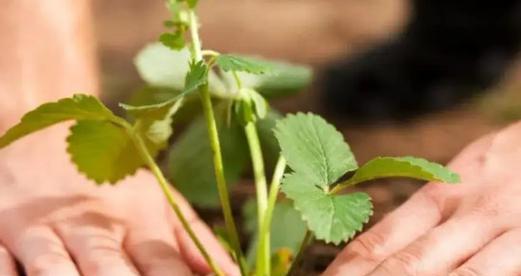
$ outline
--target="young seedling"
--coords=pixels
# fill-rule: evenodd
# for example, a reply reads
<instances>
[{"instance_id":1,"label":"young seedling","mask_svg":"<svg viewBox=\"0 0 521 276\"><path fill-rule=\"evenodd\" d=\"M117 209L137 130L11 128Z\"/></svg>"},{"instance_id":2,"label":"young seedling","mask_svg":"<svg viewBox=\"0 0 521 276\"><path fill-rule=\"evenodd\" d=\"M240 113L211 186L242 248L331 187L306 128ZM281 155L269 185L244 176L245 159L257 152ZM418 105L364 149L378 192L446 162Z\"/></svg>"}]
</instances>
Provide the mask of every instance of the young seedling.
<instances>
[{"instance_id":1,"label":"young seedling","mask_svg":"<svg viewBox=\"0 0 521 276\"><path fill-rule=\"evenodd\" d=\"M161 44L150 45L137 56L136 64L142 77L150 86L140 97L147 99L136 103L119 105L126 111L126 118L117 116L93 96L79 94L51 103L47 103L28 113L0 138L0 149L20 138L57 123L72 120L76 122L70 129L67 151L80 172L99 184L107 182L114 184L145 165L154 174L166 198L192 240L216 275L225 275L195 235L173 196L166 178L154 159L160 151L165 149L173 132L172 126L178 113L189 104L195 95L199 96L204 117L195 120L171 151L172 175L181 189L192 188L200 182L215 185L214 190L218 195L226 225L224 239L242 274L264 276L292 274L305 248L313 238L335 244L348 241L369 219L373 212L370 197L364 193L345 194L343 189L374 179L394 177L407 177L430 181L454 183L459 181L458 176L440 165L412 157L379 157L359 167L348 145L337 130L318 115L300 113L280 119L280 115L270 110L266 98L300 89L309 82L311 74L309 68L236 55L224 54L202 48L198 32L199 26L195 11L198 0L168 0L167 5L171 13L171 19L165 22L168 32L160 36ZM249 265L242 251L237 228L232 212L227 182L240 176L247 158L252 163L256 195L254 218L249 224L255 238L249 257L251 261ZM288 227L283 225L290 217L294 222L295 237L305 236L290 270L292 252L288 249L272 248L275 238ZM265 151L270 147L276 151L278 156L269 187L265 169ZM210 192L196 195L209 206L214 205ZM292 203L278 201L280 189ZM300 228L306 227L308 231L298 233Z\"/></svg>"}]
</instances>

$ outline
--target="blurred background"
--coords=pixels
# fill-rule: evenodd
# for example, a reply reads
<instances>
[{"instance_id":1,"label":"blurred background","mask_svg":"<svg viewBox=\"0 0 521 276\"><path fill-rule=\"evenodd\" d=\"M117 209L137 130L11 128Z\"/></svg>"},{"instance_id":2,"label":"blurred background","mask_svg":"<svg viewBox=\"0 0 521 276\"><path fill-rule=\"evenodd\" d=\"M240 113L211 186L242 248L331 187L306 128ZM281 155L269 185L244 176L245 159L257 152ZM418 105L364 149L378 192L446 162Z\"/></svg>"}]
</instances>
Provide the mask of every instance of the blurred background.
<instances>
[{"instance_id":1,"label":"blurred background","mask_svg":"<svg viewBox=\"0 0 521 276\"><path fill-rule=\"evenodd\" d=\"M411 16L411 3L407 0L330 0L326 1L306 0L249 0L206 0L201 3L202 36L206 47L226 52L251 54L312 65L317 72L318 78L330 64L348 58L396 35L403 30ZM382 120L378 124L345 126L345 132L356 153L364 159L380 154L414 154L437 160L447 161L466 144L477 137L521 117L521 73L521 66L514 64L506 70L499 83L488 88L489 92L478 98L469 98L464 104L442 112L434 112L405 123ZM149 42L156 40L164 29L162 21L169 17L162 0L94 0L94 12L105 95L118 98L123 97L142 83L131 61L138 51ZM275 104L285 111L302 110L327 111L327 105L318 101L325 87L318 79L312 88L290 99L283 99Z\"/></svg>"},{"instance_id":2,"label":"blurred background","mask_svg":"<svg viewBox=\"0 0 521 276\"><path fill-rule=\"evenodd\" d=\"M361 162L379 155L414 155L440 162L446 163L467 144L475 139L521 118L521 64L513 54L506 54L499 65L493 62L485 63L485 70L491 66L498 76L473 87L472 81L481 82L476 76L463 80L474 90L453 103L451 97L445 98L443 103L424 112L419 111L405 118L381 112L367 120L337 110L344 98L335 98L337 92L326 95L331 67L336 66L335 72L353 70L350 60L357 59L364 66L364 53L388 41L397 41L410 24L423 24L416 14L417 5L426 5L424 0L328 0L201 0L200 13L204 46L218 51L251 54L311 65L318 74L312 87L297 95L277 101L274 105L282 111L312 111L324 114L341 129ZM132 62L133 57L146 44L157 39L163 28L162 21L169 17L162 0L94 0L94 12L103 80L103 90L107 100L113 102L120 101L142 84ZM369 184L362 188L374 197L377 220L404 200L420 186L415 182L393 181L390 186L385 184ZM461 36L464 41L466 32L473 33L473 21L482 10L464 9L474 3L455 0L453 6L447 1L432 1L446 4L432 4L433 15L450 15L448 20L440 19L440 25L446 28L454 22L463 26ZM311 249L314 253L309 264L319 270L338 252L337 248L319 245ZM488 42L502 39L483 31L483 37L473 38L471 45L496 45ZM491 18L485 18L481 26L495 25L490 30L495 33L503 27ZM388 71L398 70L386 57L394 55L391 49L383 54ZM469 55L469 59L478 59L489 52L488 48L476 52L476 56ZM465 47L451 54L472 52L472 46ZM457 70L473 70L473 63L469 61L469 68L462 67ZM439 47L460 47L457 42ZM521 33L510 33L516 42ZM362 93L359 91L348 91L347 86L342 93ZM416 54L421 54L422 48L414 48ZM207 211L206 217L210 219L214 213ZM422 94L422 88L410 93ZM454 89L449 89L450 93L460 93ZM447 78L458 74L450 72ZM330 105L336 101L336 108ZM377 106L388 104L384 101ZM390 97L400 98L399 94Z\"/></svg>"}]
</instances>

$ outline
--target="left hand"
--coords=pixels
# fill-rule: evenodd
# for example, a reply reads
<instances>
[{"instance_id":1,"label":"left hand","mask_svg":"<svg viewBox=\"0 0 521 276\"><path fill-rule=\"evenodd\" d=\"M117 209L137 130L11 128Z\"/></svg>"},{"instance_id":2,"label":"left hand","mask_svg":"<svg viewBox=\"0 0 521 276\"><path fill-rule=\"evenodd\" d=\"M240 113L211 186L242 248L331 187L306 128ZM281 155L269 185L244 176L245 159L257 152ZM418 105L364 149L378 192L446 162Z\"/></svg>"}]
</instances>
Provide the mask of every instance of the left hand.
<instances>
[{"instance_id":1,"label":"left hand","mask_svg":"<svg viewBox=\"0 0 521 276\"><path fill-rule=\"evenodd\" d=\"M76 171L65 149L65 138L67 131L66 126L55 126L20 140L0 152L0 232L0 276L16 276L13 259L18 260L28 276L154 276L177 275L181 276L204 275L212 272L168 204L154 178L149 172L142 170L115 186L105 185L98 187ZM238 271L231 259L205 223L201 220L183 197L173 189L177 202L199 239L227 275L238 275Z\"/></svg>"},{"instance_id":2,"label":"left hand","mask_svg":"<svg viewBox=\"0 0 521 276\"><path fill-rule=\"evenodd\" d=\"M432 183L428 184L415 194L402 206L390 214L368 231L362 234L347 246L326 271L323 275L374 276L382 275L401 276L411 275L494 276L521 275L521 122L502 131L482 138L465 149L448 167L461 174L462 183L455 185Z\"/></svg>"}]
</instances>

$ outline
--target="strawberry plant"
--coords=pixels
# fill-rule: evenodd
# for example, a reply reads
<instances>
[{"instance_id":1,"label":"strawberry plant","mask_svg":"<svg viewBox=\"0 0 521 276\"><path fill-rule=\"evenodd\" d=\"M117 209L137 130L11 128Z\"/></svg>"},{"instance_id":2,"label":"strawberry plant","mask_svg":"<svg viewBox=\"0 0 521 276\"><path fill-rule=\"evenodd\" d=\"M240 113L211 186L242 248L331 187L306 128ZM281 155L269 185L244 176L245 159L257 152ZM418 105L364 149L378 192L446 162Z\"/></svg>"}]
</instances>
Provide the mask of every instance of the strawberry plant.
<instances>
[{"instance_id":1,"label":"strawberry plant","mask_svg":"<svg viewBox=\"0 0 521 276\"><path fill-rule=\"evenodd\" d=\"M224 274L192 230L171 192L168 181L155 159L161 151L166 149L175 124L183 112L191 118L202 109L202 117L196 117L173 146L169 156L169 170L176 186L194 202L209 206L220 203L225 223L222 236L243 275L284 275L293 273L305 248L312 239L337 244L350 240L369 219L373 212L370 196L364 193L345 193L346 188L371 180L393 177L406 177L430 181L458 183L458 176L442 166L422 159L411 157L380 157L359 166L343 135L318 115L299 113L283 117L269 108L267 99L300 89L309 81L311 73L306 67L203 49L198 32L199 25L196 13L197 0L168 0L167 4L172 16L165 24L169 31L160 36L160 42L148 46L136 57L136 65L148 87L137 94L129 103L119 105L127 112L125 117L117 116L95 97L81 94L43 105L28 113L0 138L0 148L6 147L17 139L57 123L72 120L76 122L70 129L67 151L80 172L99 184L107 182L114 184L143 167L147 167L154 175L170 205L194 243L216 275ZM256 197L245 209L251 219L245 224L254 238L247 257L243 252L231 207L229 184L240 177L249 159L252 166ZM276 239L285 230L293 238L291 242ZM274 171L272 177L267 179L266 164ZM200 109L193 107L199 97ZM299 252L290 252L295 247L300 247ZM280 199L280 192L286 197Z\"/></svg>"}]
</instances>

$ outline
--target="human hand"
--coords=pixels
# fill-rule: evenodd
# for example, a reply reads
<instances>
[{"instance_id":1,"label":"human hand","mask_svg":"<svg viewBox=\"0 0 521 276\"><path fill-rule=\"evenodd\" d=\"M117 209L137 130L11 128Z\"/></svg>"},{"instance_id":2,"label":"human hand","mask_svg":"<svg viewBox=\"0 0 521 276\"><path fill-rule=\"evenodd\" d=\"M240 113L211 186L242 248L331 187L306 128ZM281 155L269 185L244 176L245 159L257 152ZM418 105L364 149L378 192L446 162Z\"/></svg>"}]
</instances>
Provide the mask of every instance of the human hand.
<instances>
[{"instance_id":1,"label":"human hand","mask_svg":"<svg viewBox=\"0 0 521 276\"><path fill-rule=\"evenodd\" d=\"M360 276L365 275L434 275L487 275L496 276L521 275L521 186L519 182L521 170L521 124L516 124L496 134L492 134L477 141L465 149L449 166L461 175L463 181L458 185L447 185L436 183L428 184L411 197L406 203L390 214L371 229L361 235L347 246L325 272L325 276L336 275Z\"/></svg>"},{"instance_id":2,"label":"human hand","mask_svg":"<svg viewBox=\"0 0 521 276\"><path fill-rule=\"evenodd\" d=\"M211 271L172 212L154 178L143 170L115 186L106 185L97 187L83 176L78 174L65 152L65 128L54 127L19 141L0 153L0 249L0 276L15 276L14 258L20 262L28 275L67 276L81 275L90 276L119 276L142 275L149 276L207 274ZM183 198L178 194L178 202L201 241L228 275L237 275L236 267L205 224L201 221Z\"/></svg>"}]
</instances>

